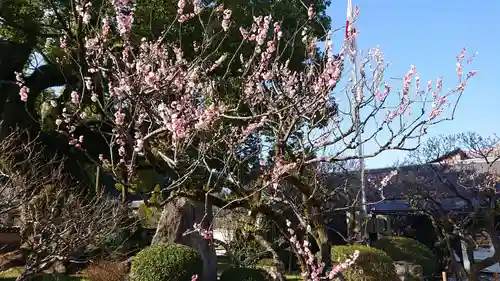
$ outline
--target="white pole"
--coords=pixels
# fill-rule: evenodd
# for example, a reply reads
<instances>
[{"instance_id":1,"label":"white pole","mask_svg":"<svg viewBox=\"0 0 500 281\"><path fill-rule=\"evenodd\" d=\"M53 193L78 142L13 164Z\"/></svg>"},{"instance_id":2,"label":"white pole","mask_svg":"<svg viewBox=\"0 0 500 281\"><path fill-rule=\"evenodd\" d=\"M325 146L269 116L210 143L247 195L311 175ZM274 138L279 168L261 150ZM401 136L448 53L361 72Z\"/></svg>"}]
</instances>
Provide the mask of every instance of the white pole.
<instances>
[{"instance_id":1,"label":"white pole","mask_svg":"<svg viewBox=\"0 0 500 281\"><path fill-rule=\"evenodd\" d=\"M365 172L364 153L362 139L362 129L360 113L361 93L363 90L363 86L358 85L358 77L357 46L353 43L354 39L350 38L350 43L353 48L350 53L352 68L352 75L353 91L354 100L353 98L354 121L356 128L358 151L357 151L359 160L360 170L360 184L361 196L362 212L361 216L362 222L360 231L362 231L362 237L365 241L367 237L365 222L366 224L367 213L367 209L365 179ZM353 15L352 1L348 0L347 28L352 30L354 17ZM347 34L351 36L350 30L347 30Z\"/></svg>"}]
</instances>

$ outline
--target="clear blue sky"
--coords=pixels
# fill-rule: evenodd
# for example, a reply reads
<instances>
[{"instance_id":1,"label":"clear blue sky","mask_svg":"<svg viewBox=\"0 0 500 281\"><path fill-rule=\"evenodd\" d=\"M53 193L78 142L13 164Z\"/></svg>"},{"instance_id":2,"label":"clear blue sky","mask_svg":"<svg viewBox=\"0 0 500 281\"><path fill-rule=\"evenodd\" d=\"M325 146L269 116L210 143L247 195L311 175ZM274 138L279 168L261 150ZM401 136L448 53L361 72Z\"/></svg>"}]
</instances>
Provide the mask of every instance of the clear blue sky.
<instances>
[{"instance_id":1,"label":"clear blue sky","mask_svg":"<svg viewBox=\"0 0 500 281\"><path fill-rule=\"evenodd\" d=\"M391 65L386 76L402 77L408 70L411 64L415 64L424 84L431 79L435 81L437 77L443 76L445 80L444 88L454 86L456 81L455 64L455 57L462 47L467 47L470 53L478 51L478 55L472 67L480 71L470 83L459 105L455 120L437 125L430 129L428 136L474 131L482 135L489 135L500 133L498 125L500 121L500 77L498 69L500 65L500 24L497 18L500 14L500 0L479 0L475 1L457 0L450 1L430 0L407 1L395 0L353 0L353 5L359 5L361 13L355 26L360 33L357 39L358 48L364 50L377 46L381 48ZM334 28L345 26L347 0L333 0L328 12L332 19ZM366 162L369 167L387 166L404 157L401 153L388 152ZM336 37L344 36L341 32Z\"/></svg>"}]
</instances>

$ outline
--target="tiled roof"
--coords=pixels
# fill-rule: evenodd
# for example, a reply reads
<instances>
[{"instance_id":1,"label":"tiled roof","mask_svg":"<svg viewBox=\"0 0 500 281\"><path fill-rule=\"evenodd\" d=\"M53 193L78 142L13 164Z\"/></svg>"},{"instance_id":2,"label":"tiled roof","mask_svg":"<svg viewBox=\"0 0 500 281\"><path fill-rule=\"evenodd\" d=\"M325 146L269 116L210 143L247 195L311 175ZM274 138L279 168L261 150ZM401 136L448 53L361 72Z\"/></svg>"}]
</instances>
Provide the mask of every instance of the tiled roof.
<instances>
[{"instance_id":1,"label":"tiled roof","mask_svg":"<svg viewBox=\"0 0 500 281\"><path fill-rule=\"evenodd\" d=\"M414 210L406 200L409 194L417 194L423 191L435 194L436 198L439 198L440 207L449 210L462 210L469 205L468 201L475 205L478 204L475 194L475 189L468 188L459 183L459 177L473 172L478 174L473 177L478 178L483 174L487 172L494 173L500 175L500 161L492 163L481 159L464 159L466 160L455 161L451 164L435 163L420 165L409 165L393 168L366 169L365 174L368 181L366 187L367 201L369 204L368 209L375 211L409 211ZM383 189L385 200L382 201L380 190L379 192L380 180L396 169L398 173ZM359 185L359 172L356 171L349 175L347 179L350 183L356 192ZM332 175L332 184L345 182L346 176ZM497 192L500 192L500 185L496 184ZM339 182L338 177L344 177Z\"/></svg>"}]
</instances>

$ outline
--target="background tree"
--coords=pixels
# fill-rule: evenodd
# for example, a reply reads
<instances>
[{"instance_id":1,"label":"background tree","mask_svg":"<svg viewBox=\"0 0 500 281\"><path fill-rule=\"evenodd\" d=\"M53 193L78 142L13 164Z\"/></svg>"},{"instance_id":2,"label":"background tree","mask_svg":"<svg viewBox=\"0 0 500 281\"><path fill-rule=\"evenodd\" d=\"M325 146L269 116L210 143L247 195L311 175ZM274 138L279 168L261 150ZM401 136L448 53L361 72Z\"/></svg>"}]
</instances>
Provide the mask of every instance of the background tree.
<instances>
[{"instance_id":1,"label":"background tree","mask_svg":"<svg viewBox=\"0 0 500 281\"><path fill-rule=\"evenodd\" d=\"M1 198L3 213L16 209L20 210L22 252L26 260L25 270L16 280L25 280L51 266L57 261L64 262L82 257L89 246L98 247L107 240L110 235L117 231L123 220L128 215L123 210L119 201L100 194L95 197L84 188L78 187L76 181L65 174L62 166L65 162L57 154L48 159L38 138L33 138L29 142L29 134L25 131L17 131L4 138L0 147L0 170L3 178Z\"/></svg>"},{"instance_id":2,"label":"background tree","mask_svg":"<svg viewBox=\"0 0 500 281\"><path fill-rule=\"evenodd\" d=\"M26 225L25 234L29 235L23 244L23 249L26 253L27 258L24 272L17 279L19 281L38 273L52 265L57 261L65 263L72 262L86 263L93 257L86 255L91 248L100 247L121 228L127 213L122 208L119 200L113 199L106 196L95 196L91 198L83 195L80 190L66 186L49 186L29 202L23 209L23 220Z\"/></svg>"},{"instance_id":3,"label":"background tree","mask_svg":"<svg viewBox=\"0 0 500 281\"><path fill-rule=\"evenodd\" d=\"M495 136L491 137L483 137L475 133L464 133L460 134L432 138L410 156L409 160L419 164L416 174L416 188L411 196L417 208L422 211L431 218L444 244L450 255L450 266L457 274L459 278L471 280L478 280L480 272L486 268L500 261L499 252L500 241L497 235L497 220L498 212L497 183L499 168L498 160L500 156L498 148L499 139ZM478 246L478 237L485 236L489 246L495 253L491 257L478 261L473 258ZM450 199L456 204L462 204L458 208L452 204L448 204ZM454 211L449 210L454 207Z\"/></svg>"},{"instance_id":4,"label":"background tree","mask_svg":"<svg viewBox=\"0 0 500 281\"><path fill-rule=\"evenodd\" d=\"M28 185L25 183L36 182L35 174L27 174L31 177L27 177L23 172L30 168L25 167L29 165L29 161L32 157L36 158L37 155L33 155L31 144L23 145L20 141L20 133L17 131L4 138L0 145L0 173L1 177L0 196L0 214L4 215L17 209L32 198L38 192L39 188L35 185Z\"/></svg>"}]
</instances>

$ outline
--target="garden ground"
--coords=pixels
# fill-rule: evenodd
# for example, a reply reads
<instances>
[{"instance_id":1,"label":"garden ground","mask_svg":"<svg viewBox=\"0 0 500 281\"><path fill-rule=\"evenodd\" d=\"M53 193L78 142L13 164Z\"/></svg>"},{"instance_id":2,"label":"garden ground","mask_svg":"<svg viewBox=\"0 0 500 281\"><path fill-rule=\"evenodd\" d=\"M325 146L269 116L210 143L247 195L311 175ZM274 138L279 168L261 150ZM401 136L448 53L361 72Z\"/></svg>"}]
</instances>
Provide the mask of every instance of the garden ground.
<instances>
[{"instance_id":1,"label":"garden ground","mask_svg":"<svg viewBox=\"0 0 500 281\"><path fill-rule=\"evenodd\" d=\"M86 281L85 277L79 276L69 276L53 274L48 274L43 277L42 281ZM19 268L15 268L2 272L0 272L0 281L15 281L16 277L21 273L21 269Z\"/></svg>"},{"instance_id":2,"label":"garden ground","mask_svg":"<svg viewBox=\"0 0 500 281\"><path fill-rule=\"evenodd\" d=\"M63 275L50 274L43 276L43 281L88 281L82 276L69 276ZM2 272L0 272L0 281L15 281L16 277L20 274L22 269L20 268L15 268ZM297 275L286 275L287 280L292 281L297 281L301 278Z\"/></svg>"}]
</instances>

